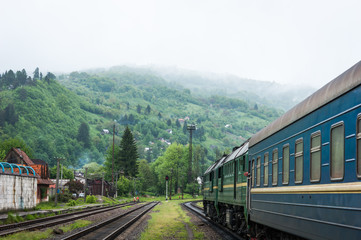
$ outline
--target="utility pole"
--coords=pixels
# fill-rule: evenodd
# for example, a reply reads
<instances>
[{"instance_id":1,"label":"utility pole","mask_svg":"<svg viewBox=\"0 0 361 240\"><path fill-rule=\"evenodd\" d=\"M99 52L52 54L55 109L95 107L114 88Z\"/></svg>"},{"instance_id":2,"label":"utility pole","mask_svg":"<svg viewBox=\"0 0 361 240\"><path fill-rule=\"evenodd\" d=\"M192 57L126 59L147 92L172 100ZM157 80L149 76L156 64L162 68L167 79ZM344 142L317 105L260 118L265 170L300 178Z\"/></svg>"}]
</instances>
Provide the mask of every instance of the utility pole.
<instances>
[{"instance_id":1,"label":"utility pole","mask_svg":"<svg viewBox=\"0 0 361 240\"><path fill-rule=\"evenodd\" d=\"M118 172L116 172L116 179L115 192L115 199L117 196L117 188L118 176Z\"/></svg>"},{"instance_id":2,"label":"utility pole","mask_svg":"<svg viewBox=\"0 0 361 240\"><path fill-rule=\"evenodd\" d=\"M115 137L115 123L113 126L113 142L112 157L112 184L114 187L114 143L115 139L114 141Z\"/></svg>"},{"instance_id":3,"label":"utility pole","mask_svg":"<svg viewBox=\"0 0 361 240\"><path fill-rule=\"evenodd\" d=\"M173 199L172 198L172 179L173 169L171 168L170 182L169 193L169 200Z\"/></svg>"},{"instance_id":4,"label":"utility pole","mask_svg":"<svg viewBox=\"0 0 361 240\"><path fill-rule=\"evenodd\" d=\"M86 197L87 193L86 189L87 191L87 172L88 168L85 168L85 172L84 179L85 177L84 190L84 204L86 201Z\"/></svg>"},{"instance_id":5,"label":"utility pole","mask_svg":"<svg viewBox=\"0 0 361 240\"><path fill-rule=\"evenodd\" d=\"M62 158L58 157L56 158L57 160L57 166L56 181L56 185L55 200L55 206L57 206L58 197L59 181L59 161L64 159Z\"/></svg>"},{"instance_id":6,"label":"utility pole","mask_svg":"<svg viewBox=\"0 0 361 240\"><path fill-rule=\"evenodd\" d=\"M169 177L167 176L165 177L166 183L166 201L168 201L168 183Z\"/></svg>"},{"instance_id":7,"label":"utility pole","mask_svg":"<svg viewBox=\"0 0 361 240\"><path fill-rule=\"evenodd\" d=\"M196 130L196 125L194 124L192 124L187 126L187 130L191 131L190 132L190 136L189 151L189 160L188 171L187 182L188 184L192 183L193 178L192 177L192 131Z\"/></svg>"},{"instance_id":8,"label":"utility pole","mask_svg":"<svg viewBox=\"0 0 361 240\"><path fill-rule=\"evenodd\" d=\"M134 188L134 198L136 194L136 177L133 178Z\"/></svg>"},{"instance_id":9,"label":"utility pole","mask_svg":"<svg viewBox=\"0 0 361 240\"><path fill-rule=\"evenodd\" d=\"M61 164L61 182L60 180L62 187L62 191L64 187L63 180L63 164Z\"/></svg>"},{"instance_id":10,"label":"utility pole","mask_svg":"<svg viewBox=\"0 0 361 240\"><path fill-rule=\"evenodd\" d=\"M102 192L101 193L103 198L104 194L104 172L102 175Z\"/></svg>"}]
</instances>

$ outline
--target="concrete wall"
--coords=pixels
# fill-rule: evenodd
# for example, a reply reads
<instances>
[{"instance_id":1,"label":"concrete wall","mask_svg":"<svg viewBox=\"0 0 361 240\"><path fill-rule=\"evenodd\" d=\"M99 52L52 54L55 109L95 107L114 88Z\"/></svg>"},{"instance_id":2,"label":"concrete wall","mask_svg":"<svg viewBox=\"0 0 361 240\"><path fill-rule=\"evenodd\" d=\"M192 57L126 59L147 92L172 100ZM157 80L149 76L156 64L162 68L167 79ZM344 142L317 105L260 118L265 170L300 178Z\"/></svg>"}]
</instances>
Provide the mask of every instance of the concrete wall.
<instances>
[{"instance_id":1,"label":"concrete wall","mask_svg":"<svg viewBox=\"0 0 361 240\"><path fill-rule=\"evenodd\" d=\"M37 185L37 178L28 176L21 176L9 174L4 174L0 173L0 211L20 209L26 209L36 207Z\"/></svg>"}]
</instances>

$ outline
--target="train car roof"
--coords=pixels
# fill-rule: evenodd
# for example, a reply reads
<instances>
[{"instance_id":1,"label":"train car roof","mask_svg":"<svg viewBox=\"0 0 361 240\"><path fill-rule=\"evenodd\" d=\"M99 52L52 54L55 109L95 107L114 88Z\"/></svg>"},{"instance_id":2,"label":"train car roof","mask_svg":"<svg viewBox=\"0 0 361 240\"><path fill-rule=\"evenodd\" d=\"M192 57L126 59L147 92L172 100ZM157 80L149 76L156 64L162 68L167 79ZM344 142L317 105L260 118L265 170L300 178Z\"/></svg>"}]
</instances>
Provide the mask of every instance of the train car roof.
<instances>
[{"instance_id":1,"label":"train car roof","mask_svg":"<svg viewBox=\"0 0 361 240\"><path fill-rule=\"evenodd\" d=\"M238 157L244 154L248 149L248 142L245 143L235 150L230 154L228 156L225 160L224 163L226 163L233 160Z\"/></svg>"},{"instance_id":2,"label":"train car roof","mask_svg":"<svg viewBox=\"0 0 361 240\"><path fill-rule=\"evenodd\" d=\"M297 105L263 129L251 137L249 143L249 147L254 145L277 132L298 120L321 107L334 99L351 90L361 84L361 60L359 62L330 82L317 91Z\"/></svg>"},{"instance_id":3,"label":"train car roof","mask_svg":"<svg viewBox=\"0 0 361 240\"><path fill-rule=\"evenodd\" d=\"M214 168L215 169L217 169L219 166L224 164L225 160L226 160L228 155L223 155L223 156L219 161Z\"/></svg>"},{"instance_id":4,"label":"train car roof","mask_svg":"<svg viewBox=\"0 0 361 240\"><path fill-rule=\"evenodd\" d=\"M218 164L218 163L223 161L227 156L228 155L223 155L225 156L221 156L223 157L219 159L214 163L210 166L209 167L205 172L204 175L205 175L212 171Z\"/></svg>"},{"instance_id":5,"label":"train car roof","mask_svg":"<svg viewBox=\"0 0 361 240\"><path fill-rule=\"evenodd\" d=\"M248 141L244 143L241 147L242 149L237 153L238 154L234 157L237 158L241 156L247 152L248 151L249 143Z\"/></svg>"}]
</instances>

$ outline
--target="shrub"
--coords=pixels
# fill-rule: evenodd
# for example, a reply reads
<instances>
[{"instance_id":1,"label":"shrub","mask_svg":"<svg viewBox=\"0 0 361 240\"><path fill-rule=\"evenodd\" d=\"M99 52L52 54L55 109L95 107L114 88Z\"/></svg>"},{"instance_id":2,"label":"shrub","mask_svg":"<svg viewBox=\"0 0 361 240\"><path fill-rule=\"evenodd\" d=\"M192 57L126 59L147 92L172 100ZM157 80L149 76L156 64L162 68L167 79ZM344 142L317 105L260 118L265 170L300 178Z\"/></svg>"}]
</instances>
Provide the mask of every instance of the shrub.
<instances>
[{"instance_id":1,"label":"shrub","mask_svg":"<svg viewBox=\"0 0 361 240\"><path fill-rule=\"evenodd\" d=\"M86 203L96 203L97 202L97 198L93 195L88 195L86 198Z\"/></svg>"},{"instance_id":2,"label":"shrub","mask_svg":"<svg viewBox=\"0 0 361 240\"><path fill-rule=\"evenodd\" d=\"M66 192L64 193L62 193L58 195L58 201L61 202L68 202L71 198L72 200L72 195L70 193Z\"/></svg>"},{"instance_id":3,"label":"shrub","mask_svg":"<svg viewBox=\"0 0 361 240\"><path fill-rule=\"evenodd\" d=\"M26 220L34 220L37 218L33 215L29 214L30 215L26 215L25 219L26 217Z\"/></svg>"},{"instance_id":4,"label":"shrub","mask_svg":"<svg viewBox=\"0 0 361 240\"><path fill-rule=\"evenodd\" d=\"M8 216L6 220L5 219L5 224L9 224L16 223L18 222L16 218L17 217L12 214L13 213L8 213Z\"/></svg>"},{"instance_id":5,"label":"shrub","mask_svg":"<svg viewBox=\"0 0 361 240\"><path fill-rule=\"evenodd\" d=\"M76 201L76 202L79 206L79 204L84 204L84 198L78 198Z\"/></svg>"},{"instance_id":6,"label":"shrub","mask_svg":"<svg viewBox=\"0 0 361 240\"><path fill-rule=\"evenodd\" d=\"M19 222L23 222L24 220L24 218L20 216L16 215L16 221Z\"/></svg>"},{"instance_id":7,"label":"shrub","mask_svg":"<svg viewBox=\"0 0 361 240\"><path fill-rule=\"evenodd\" d=\"M77 204L78 203L74 200L69 200L69 203L68 201L67 206L76 206Z\"/></svg>"}]
</instances>

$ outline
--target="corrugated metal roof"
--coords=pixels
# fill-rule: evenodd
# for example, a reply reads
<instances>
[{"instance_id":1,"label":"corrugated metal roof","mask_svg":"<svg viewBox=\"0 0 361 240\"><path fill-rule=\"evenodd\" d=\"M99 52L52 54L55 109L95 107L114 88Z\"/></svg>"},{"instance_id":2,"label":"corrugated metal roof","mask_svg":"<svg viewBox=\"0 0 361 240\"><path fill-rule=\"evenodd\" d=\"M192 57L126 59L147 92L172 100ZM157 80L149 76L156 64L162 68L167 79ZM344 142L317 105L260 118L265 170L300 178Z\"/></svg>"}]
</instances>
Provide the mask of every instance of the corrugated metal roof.
<instances>
[{"instance_id":1,"label":"corrugated metal roof","mask_svg":"<svg viewBox=\"0 0 361 240\"><path fill-rule=\"evenodd\" d=\"M237 158L242 155L246 153L248 150L249 143L248 141L244 143L241 147L241 151L239 151L235 157L236 158Z\"/></svg>"},{"instance_id":2,"label":"corrugated metal roof","mask_svg":"<svg viewBox=\"0 0 361 240\"><path fill-rule=\"evenodd\" d=\"M216 167L226 159L227 155L225 155L220 159L218 160L208 168L204 174L205 175L212 171L213 169L218 168Z\"/></svg>"},{"instance_id":3,"label":"corrugated metal roof","mask_svg":"<svg viewBox=\"0 0 361 240\"><path fill-rule=\"evenodd\" d=\"M361 84L361 61L352 67L320 89L300 103L287 112L282 116L260 131L251 137L249 144L250 147L254 145L277 132L303 117L314 111L336 98L356 87Z\"/></svg>"},{"instance_id":4,"label":"corrugated metal roof","mask_svg":"<svg viewBox=\"0 0 361 240\"><path fill-rule=\"evenodd\" d=\"M238 157L244 154L248 149L248 142L246 142L230 154L224 162L225 163L226 163L233 160Z\"/></svg>"}]
</instances>

